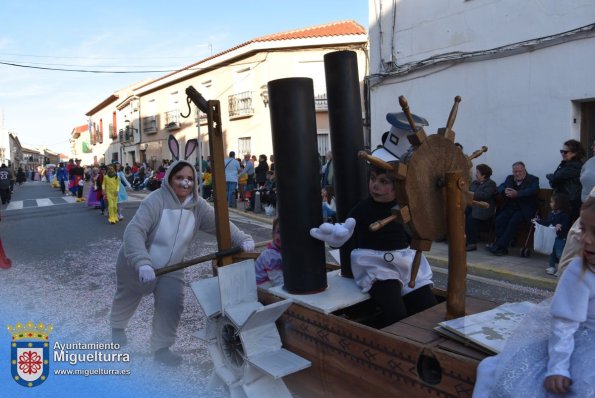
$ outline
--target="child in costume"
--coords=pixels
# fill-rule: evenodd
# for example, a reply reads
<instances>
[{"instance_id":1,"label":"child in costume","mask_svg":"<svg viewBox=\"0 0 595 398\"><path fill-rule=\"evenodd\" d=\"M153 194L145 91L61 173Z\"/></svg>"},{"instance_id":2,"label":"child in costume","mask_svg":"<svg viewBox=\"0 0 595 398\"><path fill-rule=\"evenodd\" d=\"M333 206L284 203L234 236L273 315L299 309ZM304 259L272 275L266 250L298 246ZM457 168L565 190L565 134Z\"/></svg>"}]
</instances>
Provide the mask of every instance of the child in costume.
<instances>
[{"instance_id":1,"label":"child in costume","mask_svg":"<svg viewBox=\"0 0 595 398\"><path fill-rule=\"evenodd\" d=\"M103 215L105 211L105 201L103 189L103 181L107 170L107 166L103 165L101 165L95 181L95 183L97 191L97 199L99 202L99 207L101 211L102 216Z\"/></svg>"},{"instance_id":2,"label":"child in costume","mask_svg":"<svg viewBox=\"0 0 595 398\"><path fill-rule=\"evenodd\" d=\"M256 280L257 285L265 287L276 286L283 285L282 257L281 250L281 240L279 220L278 217L275 217L272 225L272 241L268 244L266 249L261 252L255 262Z\"/></svg>"},{"instance_id":3,"label":"child in costume","mask_svg":"<svg viewBox=\"0 0 595 398\"><path fill-rule=\"evenodd\" d=\"M61 162L58 167L56 176L59 182L59 186L62 194L65 195L66 193L66 183L68 180L68 174L64 165L65 164Z\"/></svg>"},{"instance_id":4,"label":"child in costume","mask_svg":"<svg viewBox=\"0 0 595 398\"><path fill-rule=\"evenodd\" d=\"M203 180L202 184L203 192L202 196L203 198L208 200L211 196L212 192L212 174L210 168L207 167L204 172L203 175Z\"/></svg>"},{"instance_id":5,"label":"child in costume","mask_svg":"<svg viewBox=\"0 0 595 398\"><path fill-rule=\"evenodd\" d=\"M89 181L90 183L90 187L87 198L87 206L92 207L98 209L100 208L100 193L102 188L97 186L97 180L99 173L99 167L92 167L91 173Z\"/></svg>"},{"instance_id":6,"label":"child in costume","mask_svg":"<svg viewBox=\"0 0 595 398\"><path fill-rule=\"evenodd\" d=\"M103 179L102 191L104 196L104 200L108 201L107 202L108 214L108 220L110 224L114 224L119 221L118 216L118 194L121 184L120 179L116 173L114 166L110 165L108 168L107 173Z\"/></svg>"},{"instance_id":7,"label":"child in costume","mask_svg":"<svg viewBox=\"0 0 595 398\"><path fill-rule=\"evenodd\" d=\"M393 222L375 232L369 231L369 225L390 216L392 208L397 205L396 198L396 176L393 170L388 171L371 165L369 179L369 197L356 205L349 214L344 224L334 224L324 223L318 228L313 228L309 233L315 238L325 241L332 247L338 247L347 244L351 251L351 265L355 282L364 293L368 292L373 300L382 310L380 327L385 327L402 319L436 305L437 301L432 291L432 272L429 264L423 255L414 288L409 287L411 268L415 251L409 248L410 239L401 223Z\"/></svg>"},{"instance_id":8,"label":"child in costume","mask_svg":"<svg viewBox=\"0 0 595 398\"><path fill-rule=\"evenodd\" d=\"M118 193L117 202L119 204L124 202L128 200L128 196L126 188L132 188L131 184L126 177L121 165L116 163L116 172L120 180L121 185L120 185ZM117 211L118 216L118 220L123 220L124 218L119 205Z\"/></svg>"},{"instance_id":9,"label":"child in costume","mask_svg":"<svg viewBox=\"0 0 595 398\"><path fill-rule=\"evenodd\" d=\"M76 202L85 202L85 199L83 198L84 176L84 168L80 164L82 159L75 159L75 166L71 169L70 173L73 177L73 196L75 193L77 197Z\"/></svg>"},{"instance_id":10,"label":"child in costume","mask_svg":"<svg viewBox=\"0 0 595 398\"><path fill-rule=\"evenodd\" d=\"M243 172L245 168L245 167L242 163L240 166L240 173L238 177L238 188L239 198L237 198L241 201L244 201L246 197L246 188L248 180L248 175L244 173Z\"/></svg>"},{"instance_id":11,"label":"child in costume","mask_svg":"<svg viewBox=\"0 0 595 398\"><path fill-rule=\"evenodd\" d=\"M216 223L214 209L198 194L196 172L192 164L184 159L173 163L168 168L160 189L155 190L145 198L124 232L123 241L116 263L117 285L111 312L112 339L116 343L123 345L127 343L127 338L124 330L144 295L153 294L155 306L150 343L156 361L172 366L181 365L182 357L169 349L174 343L184 304L184 269L164 274L156 277L155 270L181 262L192 242L199 238L199 231L216 234ZM254 242L251 237L238 229L234 224L230 223L231 241L234 246L240 246L245 251L254 251ZM177 147L177 141L170 135L170 151L173 146ZM185 146L195 146L194 140L189 140ZM175 148L171 151L177 159ZM190 155L186 149L186 158Z\"/></svg>"},{"instance_id":12,"label":"child in costume","mask_svg":"<svg viewBox=\"0 0 595 398\"><path fill-rule=\"evenodd\" d=\"M528 314L507 341L504 350L499 354L485 359L479 364L473 398L492 397L556 397L560 396L582 398L595 396L595 369L593 361L595 357L595 198L589 197L582 206L580 215L582 252L581 257L575 257L566 268L560 279L553 297L543 302L534 310Z\"/></svg>"}]
</instances>

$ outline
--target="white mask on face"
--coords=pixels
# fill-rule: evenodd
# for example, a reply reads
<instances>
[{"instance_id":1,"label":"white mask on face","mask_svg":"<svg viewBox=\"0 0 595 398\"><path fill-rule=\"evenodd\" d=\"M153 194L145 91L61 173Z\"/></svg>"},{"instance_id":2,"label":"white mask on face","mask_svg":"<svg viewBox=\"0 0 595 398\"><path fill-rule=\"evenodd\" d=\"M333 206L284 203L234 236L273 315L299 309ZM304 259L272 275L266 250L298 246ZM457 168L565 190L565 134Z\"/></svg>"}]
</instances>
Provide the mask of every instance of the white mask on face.
<instances>
[{"instance_id":1,"label":"white mask on face","mask_svg":"<svg viewBox=\"0 0 595 398\"><path fill-rule=\"evenodd\" d=\"M184 180L180 180L177 182L179 187L187 189L192 187L193 185L193 181L189 179L182 179Z\"/></svg>"}]
</instances>

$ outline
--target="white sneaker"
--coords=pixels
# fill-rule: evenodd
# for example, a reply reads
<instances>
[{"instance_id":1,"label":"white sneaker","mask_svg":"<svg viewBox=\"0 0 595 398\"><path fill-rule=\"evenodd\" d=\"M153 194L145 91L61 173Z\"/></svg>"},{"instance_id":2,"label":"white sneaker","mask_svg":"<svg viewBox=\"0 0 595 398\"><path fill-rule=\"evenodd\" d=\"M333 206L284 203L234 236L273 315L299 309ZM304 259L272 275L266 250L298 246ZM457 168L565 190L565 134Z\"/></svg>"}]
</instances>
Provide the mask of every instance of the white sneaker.
<instances>
[{"instance_id":1,"label":"white sneaker","mask_svg":"<svg viewBox=\"0 0 595 398\"><path fill-rule=\"evenodd\" d=\"M550 275L554 275L556 272L556 268L552 267L547 267L549 268L546 268L545 272Z\"/></svg>"}]
</instances>

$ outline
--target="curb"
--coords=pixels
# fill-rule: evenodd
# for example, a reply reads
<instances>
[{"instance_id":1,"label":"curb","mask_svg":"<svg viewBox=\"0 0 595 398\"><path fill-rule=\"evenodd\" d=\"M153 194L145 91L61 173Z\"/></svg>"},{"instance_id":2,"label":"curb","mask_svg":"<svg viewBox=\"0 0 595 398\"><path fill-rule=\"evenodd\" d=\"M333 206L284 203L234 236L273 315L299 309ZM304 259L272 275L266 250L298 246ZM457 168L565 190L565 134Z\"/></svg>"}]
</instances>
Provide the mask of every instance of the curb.
<instances>
[{"instance_id":1,"label":"curb","mask_svg":"<svg viewBox=\"0 0 595 398\"><path fill-rule=\"evenodd\" d=\"M270 216L267 216L263 214L256 214L253 212L247 212L243 210L235 208L228 208L229 212L232 212L239 215L256 220L267 223L272 224L273 220L274 217Z\"/></svg>"},{"instance_id":2,"label":"curb","mask_svg":"<svg viewBox=\"0 0 595 398\"><path fill-rule=\"evenodd\" d=\"M528 287L554 291L557 285L557 279L553 279L526 274L522 274L505 269L496 268L479 263L473 264L467 263L467 268L468 274L493 279L497 279L516 284L521 284ZM427 254L426 257L431 265L447 269L448 267L448 260L444 257Z\"/></svg>"}]
</instances>

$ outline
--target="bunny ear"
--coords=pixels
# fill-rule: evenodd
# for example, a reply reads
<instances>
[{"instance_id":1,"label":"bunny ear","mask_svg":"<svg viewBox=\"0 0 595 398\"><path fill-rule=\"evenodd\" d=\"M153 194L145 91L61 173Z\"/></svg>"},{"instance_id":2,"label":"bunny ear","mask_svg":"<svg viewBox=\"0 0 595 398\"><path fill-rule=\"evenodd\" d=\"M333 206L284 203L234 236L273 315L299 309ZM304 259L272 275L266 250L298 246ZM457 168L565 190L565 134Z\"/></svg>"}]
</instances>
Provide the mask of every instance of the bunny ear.
<instances>
[{"instance_id":1,"label":"bunny ear","mask_svg":"<svg viewBox=\"0 0 595 398\"><path fill-rule=\"evenodd\" d=\"M185 151L185 159L186 161L195 150L198 146L198 140L196 139L191 139L186 142Z\"/></svg>"},{"instance_id":2,"label":"bunny ear","mask_svg":"<svg viewBox=\"0 0 595 398\"><path fill-rule=\"evenodd\" d=\"M171 134L168 139L168 146L170 151L172 155L175 160L179 160L179 144L175 137Z\"/></svg>"}]
</instances>

